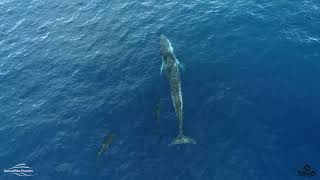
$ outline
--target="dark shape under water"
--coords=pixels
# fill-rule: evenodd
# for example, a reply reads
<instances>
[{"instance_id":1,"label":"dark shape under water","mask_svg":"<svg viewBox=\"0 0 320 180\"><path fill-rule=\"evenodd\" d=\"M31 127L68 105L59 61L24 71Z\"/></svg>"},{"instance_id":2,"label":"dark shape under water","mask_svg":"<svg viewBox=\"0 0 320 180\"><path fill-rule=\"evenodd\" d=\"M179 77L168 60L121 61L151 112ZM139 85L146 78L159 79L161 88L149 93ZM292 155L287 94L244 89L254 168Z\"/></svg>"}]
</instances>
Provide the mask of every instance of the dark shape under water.
<instances>
[{"instance_id":1,"label":"dark shape under water","mask_svg":"<svg viewBox=\"0 0 320 180\"><path fill-rule=\"evenodd\" d=\"M306 164L303 169L306 171L310 171L311 170L311 166L308 164Z\"/></svg>"},{"instance_id":2,"label":"dark shape under water","mask_svg":"<svg viewBox=\"0 0 320 180\"><path fill-rule=\"evenodd\" d=\"M297 171L298 176L310 176L308 177L312 176L316 176L316 171L314 170L312 170L311 166L309 164L305 164L303 168Z\"/></svg>"},{"instance_id":3,"label":"dark shape under water","mask_svg":"<svg viewBox=\"0 0 320 180\"><path fill-rule=\"evenodd\" d=\"M99 151L98 151L96 160L99 160L102 154L107 150L109 146L112 142L113 140L116 136L116 134L112 132L108 134L104 139L102 143Z\"/></svg>"},{"instance_id":4,"label":"dark shape under water","mask_svg":"<svg viewBox=\"0 0 320 180\"><path fill-rule=\"evenodd\" d=\"M161 102L160 99L159 99L155 107L155 114L157 123L159 123L160 115L160 109L161 111L160 106Z\"/></svg>"}]
</instances>

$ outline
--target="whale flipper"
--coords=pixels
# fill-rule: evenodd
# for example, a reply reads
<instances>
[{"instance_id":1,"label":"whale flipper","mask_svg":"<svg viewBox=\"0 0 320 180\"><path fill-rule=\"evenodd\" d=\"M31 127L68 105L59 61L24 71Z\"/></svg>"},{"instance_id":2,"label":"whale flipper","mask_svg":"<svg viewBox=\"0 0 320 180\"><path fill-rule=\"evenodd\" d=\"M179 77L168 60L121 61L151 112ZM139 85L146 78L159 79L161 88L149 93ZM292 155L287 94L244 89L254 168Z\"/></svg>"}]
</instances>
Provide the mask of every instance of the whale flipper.
<instances>
[{"instance_id":1,"label":"whale flipper","mask_svg":"<svg viewBox=\"0 0 320 180\"><path fill-rule=\"evenodd\" d=\"M168 145L170 146L180 144L189 144L187 143L193 144L197 144L195 140L190 137L188 137L182 134L180 134Z\"/></svg>"},{"instance_id":2,"label":"whale flipper","mask_svg":"<svg viewBox=\"0 0 320 180\"><path fill-rule=\"evenodd\" d=\"M163 60L161 65L160 72L160 76L162 74L164 67L164 65Z\"/></svg>"},{"instance_id":3,"label":"whale flipper","mask_svg":"<svg viewBox=\"0 0 320 180\"><path fill-rule=\"evenodd\" d=\"M185 71L185 66L181 63L180 63L178 59L176 59L176 62L182 71Z\"/></svg>"}]
</instances>

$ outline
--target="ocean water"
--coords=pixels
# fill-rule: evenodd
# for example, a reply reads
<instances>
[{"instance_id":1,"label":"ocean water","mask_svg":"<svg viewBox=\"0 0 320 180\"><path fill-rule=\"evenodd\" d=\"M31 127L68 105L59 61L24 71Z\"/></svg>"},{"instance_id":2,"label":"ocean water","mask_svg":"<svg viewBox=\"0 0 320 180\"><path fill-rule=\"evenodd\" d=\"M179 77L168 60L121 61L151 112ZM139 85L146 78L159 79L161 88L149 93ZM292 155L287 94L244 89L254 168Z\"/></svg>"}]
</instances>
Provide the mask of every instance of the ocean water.
<instances>
[{"instance_id":1,"label":"ocean water","mask_svg":"<svg viewBox=\"0 0 320 180\"><path fill-rule=\"evenodd\" d=\"M319 140L320 116L319 108L320 92L319 78L320 70L320 2L316 0L259 0L197 0L193 1L143 0L135 1L123 0L59 1L47 0L0 0L0 180L34 179L39 180L103 180L285 180L306 179L296 175L297 171L307 163L314 169L320 171L320 144ZM193 145L167 146L179 132L165 76L160 76L161 63L159 37L162 33L168 36L179 60L186 68L181 72L185 119L184 128L185 134L194 138L199 144ZM32 177L22 177L3 171L20 163L24 163L34 171ZM96 156L104 137L111 132L118 134L98 162ZM160 101L160 118L156 121L155 106ZM319 179L319 175L307 179Z\"/></svg>"}]
</instances>

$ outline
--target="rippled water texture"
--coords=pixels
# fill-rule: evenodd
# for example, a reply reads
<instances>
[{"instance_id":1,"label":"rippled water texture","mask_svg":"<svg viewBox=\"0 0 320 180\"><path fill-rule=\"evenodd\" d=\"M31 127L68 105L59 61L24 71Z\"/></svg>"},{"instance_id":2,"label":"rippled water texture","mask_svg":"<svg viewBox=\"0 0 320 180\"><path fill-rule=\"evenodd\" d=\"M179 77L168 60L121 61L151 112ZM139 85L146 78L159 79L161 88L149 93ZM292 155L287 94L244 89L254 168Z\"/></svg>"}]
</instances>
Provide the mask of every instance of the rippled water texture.
<instances>
[{"instance_id":1,"label":"rippled water texture","mask_svg":"<svg viewBox=\"0 0 320 180\"><path fill-rule=\"evenodd\" d=\"M61 179L156 180L213 180L302 179L295 174L306 162L320 171L319 114L320 32L320 2L316 0L289 1L285 0L258 1L250 0L157 1L101 0L94 1L12 0L0 0L0 179L23 179L14 175L2 171L23 162L32 168L36 174L32 179L42 180ZM173 109L166 80L160 73L159 37L161 33L166 34L172 42L177 57L186 67L182 74L182 90L184 101L185 133L193 137L199 144L170 147L166 146L177 134L177 123ZM112 131L117 134L110 147L102 156L100 161L96 161L96 154L104 137ZM155 107L160 98L160 120L155 119Z\"/></svg>"}]
</instances>

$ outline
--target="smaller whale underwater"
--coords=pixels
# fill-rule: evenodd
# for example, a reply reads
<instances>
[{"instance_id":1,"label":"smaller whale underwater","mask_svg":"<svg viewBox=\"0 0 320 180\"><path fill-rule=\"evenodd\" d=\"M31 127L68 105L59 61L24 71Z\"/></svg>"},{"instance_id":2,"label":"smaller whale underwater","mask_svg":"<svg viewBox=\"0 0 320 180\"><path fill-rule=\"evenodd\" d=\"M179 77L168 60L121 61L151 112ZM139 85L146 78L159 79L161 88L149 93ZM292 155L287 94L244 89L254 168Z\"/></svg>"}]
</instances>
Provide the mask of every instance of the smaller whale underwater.
<instances>
[{"instance_id":1,"label":"smaller whale underwater","mask_svg":"<svg viewBox=\"0 0 320 180\"><path fill-rule=\"evenodd\" d=\"M117 135L113 132L110 133L104 138L102 144L101 142L101 146L97 154L96 160L99 160L101 156L109 147L113 140L116 136Z\"/></svg>"},{"instance_id":2,"label":"smaller whale underwater","mask_svg":"<svg viewBox=\"0 0 320 180\"><path fill-rule=\"evenodd\" d=\"M168 38L164 35L162 34L160 37L160 50L162 62L160 73L161 75L164 70L167 79L169 83L171 97L172 101L175 111L179 126L179 133L177 137L169 144L169 146L179 144L184 144L188 143L192 144L196 144L196 141L190 137L184 135L183 132L183 102L181 88L181 84L179 66L180 68L182 67L175 55L171 43Z\"/></svg>"}]
</instances>

